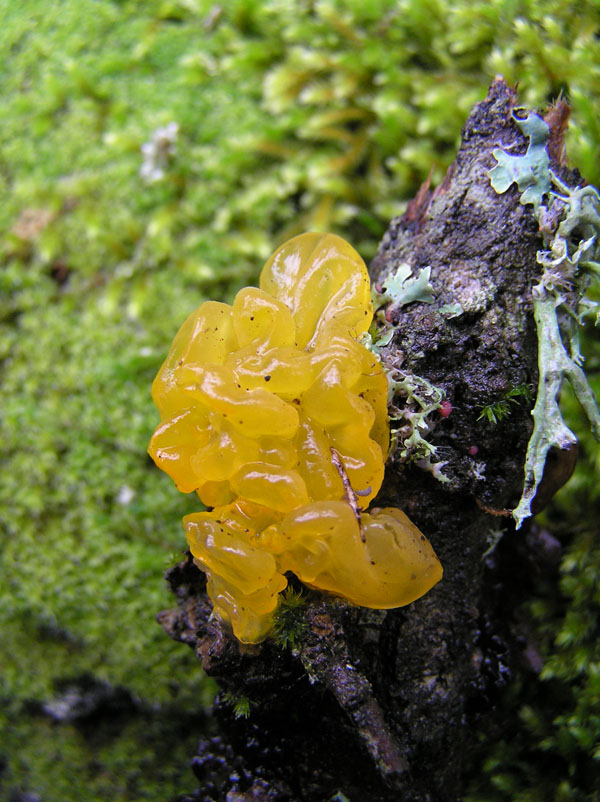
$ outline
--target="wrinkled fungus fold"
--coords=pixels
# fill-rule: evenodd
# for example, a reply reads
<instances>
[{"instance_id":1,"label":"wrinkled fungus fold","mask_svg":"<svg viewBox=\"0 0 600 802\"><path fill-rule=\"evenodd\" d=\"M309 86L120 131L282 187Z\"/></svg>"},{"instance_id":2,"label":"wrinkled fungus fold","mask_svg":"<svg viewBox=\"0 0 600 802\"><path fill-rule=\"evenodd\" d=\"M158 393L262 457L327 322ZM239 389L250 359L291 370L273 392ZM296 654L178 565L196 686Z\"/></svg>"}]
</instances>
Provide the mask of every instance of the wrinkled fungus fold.
<instances>
[{"instance_id":1,"label":"wrinkled fungus fold","mask_svg":"<svg viewBox=\"0 0 600 802\"><path fill-rule=\"evenodd\" d=\"M369 328L373 314L368 273L359 255L341 237L311 233L295 237L276 251L262 270L259 287L240 290L232 306L212 301L204 303L184 322L153 384L152 395L162 417L149 446L149 454L183 492L195 491L208 510L184 517L187 540L197 566L207 573L207 589L217 616L231 625L238 640L255 644L269 635L281 591L287 586L286 572L292 572L305 584L369 608L391 608L408 604L423 595L441 578L442 569L429 542L399 509L385 508L365 512L381 486L388 449L387 380L379 359L356 339Z\"/></svg>"}]
</instances>

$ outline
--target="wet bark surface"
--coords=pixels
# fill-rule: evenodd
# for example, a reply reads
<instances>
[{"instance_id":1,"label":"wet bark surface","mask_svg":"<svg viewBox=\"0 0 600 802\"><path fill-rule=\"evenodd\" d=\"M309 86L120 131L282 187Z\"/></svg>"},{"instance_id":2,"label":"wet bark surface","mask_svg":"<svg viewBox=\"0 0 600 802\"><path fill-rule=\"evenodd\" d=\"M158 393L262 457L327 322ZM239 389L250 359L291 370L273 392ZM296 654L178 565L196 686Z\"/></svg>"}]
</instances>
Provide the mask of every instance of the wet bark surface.
<instances>
[{"instance_id":1,"label":"wet bark surface","mask_svg":"<svg viewBox=\"0 0 600 802\"><path fill-rule=\"evenodd\" d=\"M524 153L528 143L512 118L517 96L500 78L465 123L460 150L443 183L433 192L426 184L401 218L392 221L371 268L373 282L382 283L404 261L417 271L430 265L434 301L386 310L396 329L393 339L383 352L383 360L442 388L452 410L437 416L429 436L446 482L398 458L390 463L377 504L400 506L430 539L444 567L444 579L423 598L405 608L388 611L368 611L308 590L302 633L293 649L268 641L256 647L243 647L212 618L203 575L188 559L167 576L179 605L159 617L168 634L194 648L205 670L217 679L222 690L215 704L215 733L201 741L193 765L199 787L184 800L200 802L369 800L373 802L452 802L461 798L462 761L476 725L493 715L494 702L526 644L511 611L528 592L527 572L539 545L534 534L515 533L508 511L517 504L522 488L524 459L531 430L531 400L511 404L511 414L493 426L481 413L482 407L504 397L512 387L537 383L537 344L531 306L531 289L539 272L535 254L542 244L531 206L521 206L516 185L500 196L491 187L488 172L496 163L491 153L498 145L516 155ZM231 699L245 697L250 701L250 717L236 719ZM560 156L562 131L549 153ZM460 315L443 312L460 304ZM564 176L564 169L554 161L551 167ZM565 119L550 124L555 132Z\"/></svg>"}]
</instances>

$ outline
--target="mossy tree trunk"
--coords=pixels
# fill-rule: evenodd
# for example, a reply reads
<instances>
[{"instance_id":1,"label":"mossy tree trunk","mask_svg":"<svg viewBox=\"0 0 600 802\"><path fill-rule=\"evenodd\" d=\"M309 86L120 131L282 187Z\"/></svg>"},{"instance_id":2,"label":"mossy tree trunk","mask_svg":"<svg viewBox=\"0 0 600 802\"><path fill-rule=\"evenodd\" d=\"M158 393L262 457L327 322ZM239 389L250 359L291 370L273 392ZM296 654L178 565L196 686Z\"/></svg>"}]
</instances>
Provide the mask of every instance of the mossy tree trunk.
<instances>
[{"instance_id":1,"label":"mossy tree trunk","mask_svg":"<svg viewBox=\"0 0 600 802\"><path fill-rule=\"evenodd\" d=\"M440 387L451 404L428 435L446 481L400 459L390 462L378 504L400 506L430 539L444 567L444 579L425 597L404 609L369 611L309 591L301 614L306 624L292 649L269 641L257 647L241 647L210 615L203 574L188 560L172 570L168 576L179 606L159 617L168 634L193 646L206 671L217 679L222 690L215 704L215 732L202 740L193 763L200 787L186 799L219 802L249 800L321 802L332 799L358 801L451 802L460 798L464 756L477 725L494 714L494 701L524 647L510 609L528 592L528 549L536 539L515 531L510 513L522 491L524 458L532 427L529 400L511 403L511 414L494 424L481 415L481 408L505 397L512 387L537 383L537 344L530 291L539 272L535 253L543 245L531 206L522 206L516 186L499 196L491 186L488 171L496 164L491 152L499 146L515 154L525 152L528 143L512 118L516 93L498 78L467 120L458 154L441 185L433 192L425 185L400 219L393 220L371 268L374 283L382 280L399 265L408 262L415 272L430 265L434 303L414 303L387 313L396 327L394 337L382 354L385 362ZM564 114L549 118L551 168L567 178L561 162ZM550 495L572 468L573 454L560 454L542 492ZM249 700L249 717L236 718L232 698Z\"/></svg>"}]
</instances>

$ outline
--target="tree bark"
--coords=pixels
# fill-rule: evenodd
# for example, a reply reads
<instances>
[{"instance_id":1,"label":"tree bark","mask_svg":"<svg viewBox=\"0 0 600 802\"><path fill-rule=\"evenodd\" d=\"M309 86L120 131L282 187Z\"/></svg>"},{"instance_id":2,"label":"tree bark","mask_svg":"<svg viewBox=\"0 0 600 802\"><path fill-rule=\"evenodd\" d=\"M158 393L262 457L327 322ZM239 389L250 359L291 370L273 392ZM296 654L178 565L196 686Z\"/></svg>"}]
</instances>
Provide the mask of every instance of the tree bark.
<instances>
[{"instance_id":1,"label":"tree bark","mask_svg":"<svg viewBox=\"0 0 600 802\"><path fill-rule=\"evenodd\" d=\"M531 206L521 205L515 184L501 196L491 187L488 171L496 164L491 151L500 146L514 154L525 153L528 143L512 118L517 94L501 79L495 79L486 98L473 109L464 127L460 149L442 184L434 192L425 184L402 217L392 221L371 267L373 282L382 282L400 263L409 263L415 273L430 265L434 300L431 304L417 302L387 312L395 327L394 339L383 349L383 362L440 387L449 402L426 437L436 448L437 469L447 481L399 458L391 459L377 504L400 506L430 539L444 567L444 579L425 597L407 607L388 611L366 610L309 590L304 614L307 625L295 649L283 649L270 640L256 647L243 647L211 617L203 575L188 558L167 575L179 606L158 616L167 633L193 647L208 674L216 678L222 690L215 703L215 732L202 740L192 766L201 785L185 800L212 801L326 802L331 799L378 802L453 802L460 798L463 759L476 725L493 715L494 700L523 650L510 608L528 592L528 576L535 558L527 553L536 536L516 533L509 512L517 503L523 486L523 464L531 429L530 400L511 404L511 414L494 425L481 416L482 407L504 397L512 387L537 384L537 344L530 293L539 272L535 254L543 245ZM568 178L560 162L565 118L550 123L552 170ZM546 495L563 482L573 463L573 454L562 454ZM250 717L237 719L223 692L250 700ZM443 311L460 304L461 313Z\"/></svg>"}]
</instances>

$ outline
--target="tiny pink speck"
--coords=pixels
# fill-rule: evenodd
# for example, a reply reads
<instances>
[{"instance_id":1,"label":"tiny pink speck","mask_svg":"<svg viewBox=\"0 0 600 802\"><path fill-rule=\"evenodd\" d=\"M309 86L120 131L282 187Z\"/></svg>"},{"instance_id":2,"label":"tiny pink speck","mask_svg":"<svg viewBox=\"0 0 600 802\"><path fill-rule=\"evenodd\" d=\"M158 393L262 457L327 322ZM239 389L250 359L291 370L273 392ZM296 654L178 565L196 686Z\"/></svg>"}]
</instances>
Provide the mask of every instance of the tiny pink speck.
<instances>
[{"instance_id":1,"label":"tiny pink speck","mask_svg":"<svg viewBox=\"0 0 600 802\"><path fill-rule=\"evenodd\" d=\"M452 411L452 405L450 401L444 400L441 404L439 409L440 415L444 418L448 418Z\"/></svg>"}]
</instances>

